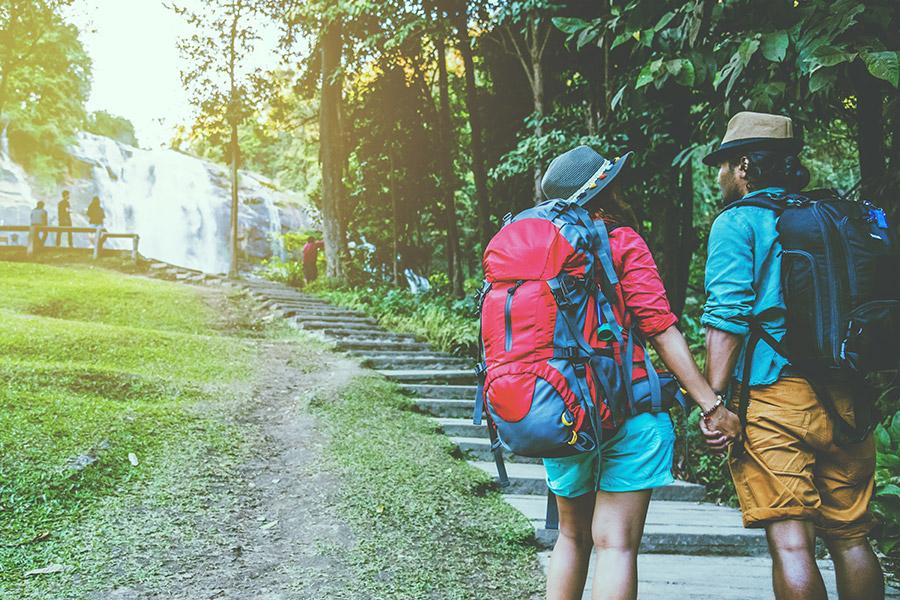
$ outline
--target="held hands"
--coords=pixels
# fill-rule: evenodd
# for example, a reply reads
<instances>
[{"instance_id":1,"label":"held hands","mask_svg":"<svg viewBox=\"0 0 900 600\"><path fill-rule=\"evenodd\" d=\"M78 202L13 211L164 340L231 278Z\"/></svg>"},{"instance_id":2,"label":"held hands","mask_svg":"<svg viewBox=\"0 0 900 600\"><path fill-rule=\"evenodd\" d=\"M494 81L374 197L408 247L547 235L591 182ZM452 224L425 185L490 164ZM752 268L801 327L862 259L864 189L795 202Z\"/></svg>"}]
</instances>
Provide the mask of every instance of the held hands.
<instances>
[{"instance_id":1,"label":"held hands","mask_svg":"<svg viewBox=\"0 0 900 600\"><path fill-rule=\"evenodd\" d=\"M724 453L729 445L741 437L742 429L739 417L724 406L720 406L706 418L701 417L698 424L701 431L710 450L716 453Z\"/></svg>"}]
</instances>

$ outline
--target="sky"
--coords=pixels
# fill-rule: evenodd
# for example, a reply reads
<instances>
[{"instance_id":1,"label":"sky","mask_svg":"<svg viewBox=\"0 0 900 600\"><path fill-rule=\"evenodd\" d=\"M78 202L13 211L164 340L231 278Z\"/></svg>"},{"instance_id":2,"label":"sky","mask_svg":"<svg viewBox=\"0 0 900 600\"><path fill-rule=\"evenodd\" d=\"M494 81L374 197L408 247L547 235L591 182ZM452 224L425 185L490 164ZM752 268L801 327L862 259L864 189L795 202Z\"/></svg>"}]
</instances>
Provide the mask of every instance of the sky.
<instances>
[{"instance_id":1,"label":"sky","mask_svg":"<svg viewBox=\"0 0 900 600\"><path fill-rule=\"evenodd\" d=\"M162 0L77 0L71 9L70 19L81 31L81 39L93 62L93 84L87 107L89 111L103 110L127 118L134 124L140 145L146 148L167 147L179 125L191 123L193 112L187 93L180 82L180 70L186 66L176 46L178 38L192 33L179 16L165 6ZM254 63L264 68L275 68L278 63L278 54L273 50L277 32L269 27L253 59ZM199 7L201 0L174 0L180 5Z\"/></svg>"}]
</instances>

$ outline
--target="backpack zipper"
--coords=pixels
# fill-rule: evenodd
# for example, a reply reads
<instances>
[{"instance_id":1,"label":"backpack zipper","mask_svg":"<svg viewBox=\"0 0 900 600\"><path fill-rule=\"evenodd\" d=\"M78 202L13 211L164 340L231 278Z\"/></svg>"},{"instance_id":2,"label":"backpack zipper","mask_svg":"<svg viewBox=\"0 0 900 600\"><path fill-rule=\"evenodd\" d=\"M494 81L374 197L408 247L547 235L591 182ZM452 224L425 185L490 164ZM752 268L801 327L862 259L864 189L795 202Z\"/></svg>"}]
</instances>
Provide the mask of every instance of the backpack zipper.
<instances>
[{"instance_id":1,"label":"backpack zipper","mask_svg":"<svg viewBox=\"0 0 900 600\"><path fill-rule=\"evenodd\" d=\"M838 288L840 280L835 277L833 286L827 286L831 303L831 318L830 335L832 344L831 351L831 357L835 364L839 361L840 340L838 303L840 295ZM830 246L828 243L829 237L827 230L828 226L824 221L828 217L817 201L813 201L812 206L824 243L824 246L827 272L833 276L836 272Z\"/></svg>"},{"instance_id":2,"label":"backpack zipper","mask_svg":"<svg viewBox=\"0 0 900 600\"><path fill-rule=\"evenodd\" d=\"M524 282L524 280L517 280L515 284L508 289L504 312L505 324L505 351L510 353L512 345L512 334L511 313L513 298L516 291Z\"/></svg>"},{"instance_id":3,"label":"backpack zipper","mask_svg":"<svg viewBox=\"0 0 900 600\"><path fill-rule=\"evenodd\" d=\"M849 223L849 217L845 216L837 224L838 233L843 245L845 264L847 269L849 286L850 288L849 293L851 306L855 306L858 300L858 287L856 270L851 261L852 249L850 245L850 241L847 236L847 227Z\"/></svg>"},{"instance_id":4,"label":"backpack zipper","mask_svg":"<svg viewBox=\"0 0 900 600\"><path fill-rule=\"evenodd\" d=\"M812 277L814 302L815 328L816 343L820 349L824 346L823 334L824 324L821 306L821 301L819 282L816 275L818 267L814 257L809 252L802 250L784 250L783 254L787 256L798 257L802 257L808 264ZM794 263L798 260L795 257L791 263L791 270L795 269Z\"/></svg>"}]
</instances>

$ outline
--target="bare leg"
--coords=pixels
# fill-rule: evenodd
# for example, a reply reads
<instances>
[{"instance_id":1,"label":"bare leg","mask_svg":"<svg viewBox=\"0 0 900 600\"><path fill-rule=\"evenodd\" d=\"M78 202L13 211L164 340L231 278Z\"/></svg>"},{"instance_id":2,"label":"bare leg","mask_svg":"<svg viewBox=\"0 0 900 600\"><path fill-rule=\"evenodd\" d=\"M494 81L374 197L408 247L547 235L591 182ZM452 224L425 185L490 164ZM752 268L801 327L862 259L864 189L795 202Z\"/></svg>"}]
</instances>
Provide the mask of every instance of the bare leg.
<instances>
[{"instance_id":1,"label":"bare leg","mask_svg":"<svg viewBox=\"0 0 900 600\"><path fill-rule=\"evenodd\" d=\"M574 498L556 497L559 511L559 535L551 556L547 579L547 600L579 600L583 594L592 548L591 523L594 506L594 493L589 493Z\"/></svg>"},{"instance_id":2,"label":"bare leg","mask_svg":"<svg viewBox=\"0 0 900 600\"><path fill-rule=\"evenodd\" d=\"M827 595L822 577L815 560L815 530L812 522L797 520L785 520L771 523L766 528L768 544L773 561L773 588L777 600L827 600Z\"/></svg>"},{"instance_id":3,"label":"bare leg","mask_svg":"<svg viewBox=\"0 0 900 600\"><path fill-rule=\"evenodd\" d=\"M637 557L652 490L615 493L598 491L593 521L593 539L597 554L592 592L592 600L635 600L637 596Z\"/></svg>"},{"instance_id":4,"label":"bare leg","mask_svg":"<svg viewBox=\"0 0 900 600\"><path fill-rule=\"evenodd\" d=\"M844 540L826 540L835 567L838 591L840 600L852 600L856 598L865 598L873 600L884 600L884 581L883 574L880 564L867 539L863 537Z\"/></svg>"}]
</instances>

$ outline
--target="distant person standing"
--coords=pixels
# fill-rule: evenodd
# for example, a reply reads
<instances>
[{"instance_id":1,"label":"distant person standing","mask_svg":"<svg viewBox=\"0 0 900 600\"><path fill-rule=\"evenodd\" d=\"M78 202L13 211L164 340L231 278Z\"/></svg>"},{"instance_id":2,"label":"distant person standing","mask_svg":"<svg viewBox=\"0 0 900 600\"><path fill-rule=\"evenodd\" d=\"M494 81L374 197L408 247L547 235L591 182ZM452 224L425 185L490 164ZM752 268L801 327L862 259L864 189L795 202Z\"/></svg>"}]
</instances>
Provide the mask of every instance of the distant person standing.
<instances>
[{"instance_id":1,"label":"distant person standing","mask_svg":"<svg viewBox=\"0 0 900 600\"><path fill-rule=\"evenodd\" d=\"M62 192L62 198L57 206L58 222L58 226L63 227L72 227L72 220L70 210L70 200L69 202L70 193L67 189ZM73 248L73 242L72 231L66 232L68 239L68 246ZM61 242L62 232L56 232L56 246L60 248Z\"/></svg>"},{"instance_id":2,"label":"distant person standing","mask_svg":"<svg viewBox=\"0 0 900 600\"><path fill-rule=\"evenodd\" d=\"M88 206L87 213L89 224L96 228L96 237L91 241L95 246L98 242L105 220L105 212L102 207L98 196L94 196Z\"/></svg>"},{"instance_id":3,"label":"distant person standing","mask_svg":"<svg viewBox=\"0 0 900 600\"><path fill-rule=\"evenodd\" d=\"M45 231L38 233L37 228L40 227L46 227L48 224L48 214L45 208L45 203L42 201L38 201L35 208L31 211L30 218L30 223L32 230L32 235L36 235L37 243L34 245L43 245L47 237L47 232Z\"/></svg>"},{"instance_id":4,"label":"distant person standing","mask_svg":"<svg viewBox=\"0 0 900 600\"><path fill-rule=\"evenodd\" d=\"M302 250L303 268L306 283L310 283L316 279L318 275L317 263L319 250L324 248L324 242L314 236L307 241Z\"/></svg>"}]
</instances>

